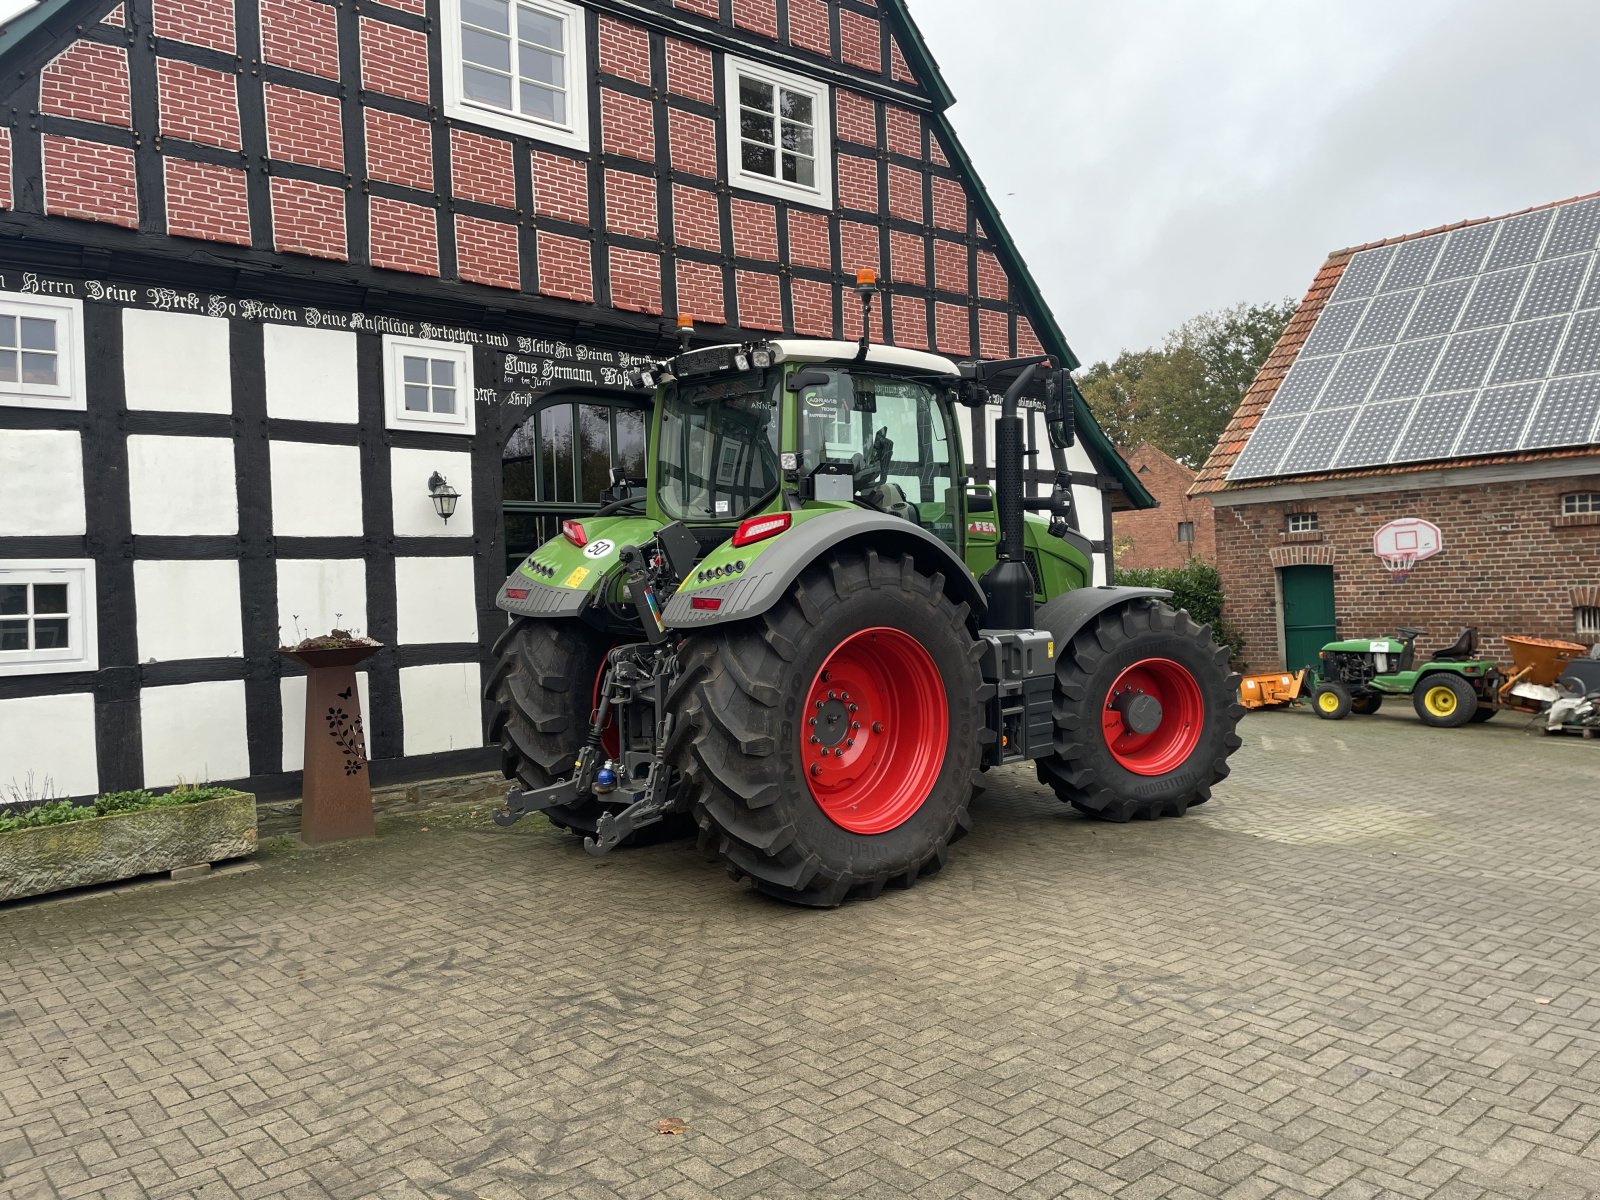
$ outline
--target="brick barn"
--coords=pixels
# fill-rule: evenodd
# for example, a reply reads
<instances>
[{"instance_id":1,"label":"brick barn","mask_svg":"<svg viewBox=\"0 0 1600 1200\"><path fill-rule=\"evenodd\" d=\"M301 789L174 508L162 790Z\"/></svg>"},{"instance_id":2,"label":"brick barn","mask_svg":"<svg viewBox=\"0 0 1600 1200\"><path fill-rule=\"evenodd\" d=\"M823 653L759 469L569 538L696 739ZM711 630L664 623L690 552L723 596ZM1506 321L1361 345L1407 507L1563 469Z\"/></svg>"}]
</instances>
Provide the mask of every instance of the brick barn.
<instances>
[{"instance_id":1,"label":"brick barn","mask_svg":"<svg viewBox=\"0 0 1600 1200\"><path fill-rule=\"evenodd\" d=\"M562 515L592 507L614 466L642 475L645 433L638 413L616 405L632 364L671 347L675 313L692 313L707 341L767 334L855 336L854 270L874 266L888 284L881 315L888 341L960 357L1045 352L1077 365L944 115L953 100L902 4L850 0L39 0L0 26L0 720L0 791L32 775L64 796L186 780L246 780L266 795L291 791L300 762L304 678L274 648L341 625L386 644L361 675L376 782L487 765L480 686L489 646L505 619L491 601L508 568ZM1150 502L1080 404L1072 466L1080 523L1108 573L1110 504ZM441 520L429 493L435 475L462 495L453 520ZM982 421L972 444L983 476Z\"/></svg>"},{"instance_id":2,"label":"brick barn","mask_svg":"<svg viewBox=\"0 0 1600 1200\"><path fill-rule=\"evenodd\" d=\"M1265 670L1306 665L1329 639L1390 634L1404 625L1429 631L1418 647L1427 652L1452 643L1463 626L1479 626L1484 654L1506 663L1505 634L1600 642L1600 201L1596 195L1391 239L1330 254L1190 492L1215 505L1217 558L1227 596L1227 615L1243 633L1250 667ZM1406 550L1416 536L1422 556L1398 582L1375 551Z\"/></svg>"},{"instance_id":3,"label":"brick barn","mask_svg":"<svg viewBox=\"0 0 1600 1200\"><path fill-rule=\"evenodd\" d=\"M1182 567L1194 558L1215 562L1216 553L1214 515L1210 500L1188 494L1197 474L1158 448L1144 441L1123 456L1136 476L1157 503L1157 507L1119 509L1113 513L1113 538L1117 568L1126 569Z\"/></svg>"}]
</instances>

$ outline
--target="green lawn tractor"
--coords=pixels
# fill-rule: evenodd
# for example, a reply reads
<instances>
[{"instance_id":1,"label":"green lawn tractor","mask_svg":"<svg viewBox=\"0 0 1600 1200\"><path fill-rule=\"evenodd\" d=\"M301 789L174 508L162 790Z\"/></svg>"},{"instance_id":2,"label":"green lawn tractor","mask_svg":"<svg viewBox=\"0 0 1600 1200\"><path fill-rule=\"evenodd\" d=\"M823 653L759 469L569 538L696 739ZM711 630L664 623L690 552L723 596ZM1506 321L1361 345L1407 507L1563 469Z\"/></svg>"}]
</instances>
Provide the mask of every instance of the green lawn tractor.
<instances>
[{"instance_id":1,"label":"green lawn tractor","mask_svg":"<svg viewBox=\"0 0 1600 1200\"><path fill-rule=\"evenodd\" d=\"M597 855L679 824L762 893L819 908L913 883L938 869L970 825L969 804L987 768L1031 760L1040 781L1086 814L1114 821L1182 814L1227 774L1239 715L1226 651L1158 589L1092 586L1091 544L1074 527L1064 448L1073 442L1072 380L1044 358L968 363L872 343L781 339L692 349L684 348L634 379L652 413L645 480L613 479L612 500L536 550L503 584L496 603L511 616L487 690L491 727L514 785L497 822L540 811ZM996 487L969 484L955 405L982 406L998 402ZM1024 494L1023 406L1043 408L1057 475L1050 497Z\"/></svg>"},{"instance_id":2,"label":"green lawn tractor","mask_svg":"<svg viewBox=\"0 0 1600 1200\"><path fill-rule=\"evenodd\" d=\"M1455 643L1439 651L1419 666L1415 664L1415 641L1426 631L1402 627L1395 637L1327 643L1321 650L1317 681L1312 692L1312 708L1320 718L1338 720L1349 714L1368 715L1377 712L1386 696L1410 696L1417 715L1427 725L1446 728L1489 720L1498 710L1498 690L1503 677L1493 663L1477 658L1478 629L1465 628Z\"/></svg>"}]
</instances>

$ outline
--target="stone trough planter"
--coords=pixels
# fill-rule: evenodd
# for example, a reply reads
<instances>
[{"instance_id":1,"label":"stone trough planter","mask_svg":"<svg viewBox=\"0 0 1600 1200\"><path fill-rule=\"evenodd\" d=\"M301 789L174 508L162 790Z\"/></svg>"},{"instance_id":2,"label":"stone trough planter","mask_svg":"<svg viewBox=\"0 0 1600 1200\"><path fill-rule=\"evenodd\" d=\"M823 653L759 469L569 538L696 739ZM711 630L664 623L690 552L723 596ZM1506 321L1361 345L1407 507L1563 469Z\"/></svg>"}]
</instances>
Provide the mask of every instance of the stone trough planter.
<instances>
[{"instance_id":1,"label":"stone trough planter","mask_svg":"<svg viewBox=\"0 0 1600 1200\"><path fill-rule=\"evenodd\" d=\"M252 855L257 847L255 797L247 793L235 793L196 803L128 812L60 824L0 833L0 902Z\"/></svg>"}]
</instances>

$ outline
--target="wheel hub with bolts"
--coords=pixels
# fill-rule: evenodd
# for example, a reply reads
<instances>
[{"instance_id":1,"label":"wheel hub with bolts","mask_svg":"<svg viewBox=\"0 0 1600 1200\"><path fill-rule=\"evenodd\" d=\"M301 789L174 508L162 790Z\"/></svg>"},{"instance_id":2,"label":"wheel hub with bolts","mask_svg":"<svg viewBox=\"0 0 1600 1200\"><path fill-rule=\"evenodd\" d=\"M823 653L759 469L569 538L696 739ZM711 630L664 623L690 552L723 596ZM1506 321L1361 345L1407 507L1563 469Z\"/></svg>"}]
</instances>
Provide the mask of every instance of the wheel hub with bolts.
<instances>
[{"instance_id":1,"label":"wheel hub with bolts","mask_svg":"<svg viewBox=\"0 0 1600 1200\"><path fill-rule=\"evenodd\" d=\"M1204 715L1204 704L1198 684L1188 669L1172 659L1152 657L1134 663L1119 674L1108 690L1102 716L1103 735L1115 761L1125 769L1137 775L1154 776L1171 771L1187 760L1199 741Z\"/></svg>"},{"instance_id":2,"label":"wheel hub with bolts","mask_svg":"<svg viewBox=\"0 0 1600 1200\"><path fill-rule=\"evenodd\" d=\"M937 780L948 738L948 704L943 682L927 650L909 633L891 628L871 628L845 637L827 658L807 693L801 751L811 796L832 822L854 833L871 834L889 832L913 816Z\"/></svg>"},{"instance_id":3,"label":"wheel hub with bolts","mask_svg":"<svg viewBox=\"0 0 1600 1200\"><path fill-rule=\"evenodd\" d=\"M1161 704L1155 697L1133 688L1119 694L1112 700L1112 707L1121 715L1123 725L1128 732L1141 735L1152 733L1161 726L1163 712Z\"/></svg>"}]
</instances>

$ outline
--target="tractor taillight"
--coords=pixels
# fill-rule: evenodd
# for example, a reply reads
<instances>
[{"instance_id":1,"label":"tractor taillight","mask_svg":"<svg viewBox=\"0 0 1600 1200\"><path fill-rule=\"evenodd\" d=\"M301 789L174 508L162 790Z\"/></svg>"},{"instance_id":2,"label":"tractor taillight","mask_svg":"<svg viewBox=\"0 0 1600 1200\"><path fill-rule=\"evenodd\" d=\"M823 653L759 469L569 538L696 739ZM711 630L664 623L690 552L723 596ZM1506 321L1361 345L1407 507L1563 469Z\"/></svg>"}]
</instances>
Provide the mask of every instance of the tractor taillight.
<instances>
[{"instance_id":1,"label":"tractor taillight","mask_svg":"<svg viewBox=\"0 0 1600 1200\"><path fill-rule=\"evenodd\" d=\"M583 526L577 520L565 520L562 524L562 533L569 542L580 548L586 546L588 539Z\"/></svg>"},{"instance_id":2,"label":"tractor taillight","mask_svg":"<svg viewBox=\"0 0 1600 1200\"><path fill-rule=\"evenodd\" d=\"M527 598L529 594L528 589L522 588L508 588L505 592L506 599L523 600Z\"/></svg>"},{"instance_id":3,"label":"tractor taillight","mask_svg":"<svg viewBox=\"0 0 1600 1200\"><path fill-rule=\"evenodd\" d=\"M691 607L696 610L709 611L718 611L722 605L722 599L716 597L696 596L691 599Z\"/></svg>"},{"instance_id":4,"label":"tractor taillight","mask_svg":"<svg viewBox=\"0 0 1600 1200\"><path fill-rule=\"evenodd\" d=\"M782 513L753 517L745 520L738 527L731 540L733 547L741 547L773 537L789 529L792 523L792 513Z\"/></svg>"}]
</instances>

